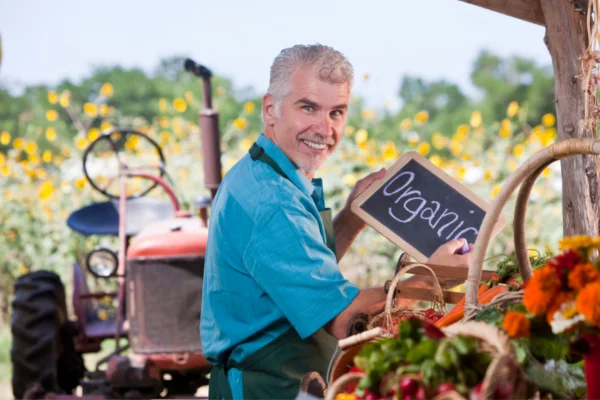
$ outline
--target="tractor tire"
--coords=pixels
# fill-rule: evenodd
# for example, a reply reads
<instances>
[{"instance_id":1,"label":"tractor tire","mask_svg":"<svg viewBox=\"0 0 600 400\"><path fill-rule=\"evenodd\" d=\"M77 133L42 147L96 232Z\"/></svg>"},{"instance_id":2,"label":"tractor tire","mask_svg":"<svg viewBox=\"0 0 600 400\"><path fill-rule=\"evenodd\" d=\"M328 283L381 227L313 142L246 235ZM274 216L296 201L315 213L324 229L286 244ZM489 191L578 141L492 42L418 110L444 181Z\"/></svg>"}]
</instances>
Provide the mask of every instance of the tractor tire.
<instances>
[{"instance_id":1,"label":"tractor tire","mask_svg":"<svg viewBox=\"0 0 600 400\"><path fill-rule=\"evenodd\" d=\"M36 271L20 277L15 281L11 323L12 339L11 355L12 367L12 384L14 397L20 400L33 385L46 392L62 393L61 392L71 393L83 376L83 359L75 350L73 339L76 333L75 326L68 322L64 286L57 275L48 271Z\"/></svg>"}]
</instances>

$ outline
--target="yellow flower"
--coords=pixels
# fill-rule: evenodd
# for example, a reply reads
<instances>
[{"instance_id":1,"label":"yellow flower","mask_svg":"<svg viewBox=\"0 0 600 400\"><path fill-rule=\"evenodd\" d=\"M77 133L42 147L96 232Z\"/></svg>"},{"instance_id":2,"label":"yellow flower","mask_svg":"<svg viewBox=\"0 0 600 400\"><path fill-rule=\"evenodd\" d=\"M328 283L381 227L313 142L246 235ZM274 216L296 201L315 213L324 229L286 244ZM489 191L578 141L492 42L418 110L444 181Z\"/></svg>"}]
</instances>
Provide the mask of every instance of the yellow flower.
<instances>
[{"instance_id":1,"label":"yellow flower","mask_svg":"<svg viewBox=\"0 0 600 400\"><path fill-rule=\"evenodd\" d=\"M184 95L185 98L188 104L192 104L194 101L194 97L192 92L190 91L186 91Z\"/></svg>"},{"instance_id":2,"label":"yellow flower","mask_svg":"<svg viewBox=\"0 0 600 400\"><path fill-rule=\"evenodd\" d=\"M70 104L70 95L71 95L70 91L64 91L61 95L59 101L60 106L64 108L67 108Z\"/></svg>"},{"instance_id":3,"label":"yellow flower","mask_svg":"<svg viewBox=\"0 0 600 400\"><path fill-rule=\"evenodd\" d=\"M473 111L470 118L470 124L472 128L479 128L482 124L482 116L481 112L476 110L477 111Z\"/></svg>"},{"instance_id":4,"label":"yellow flower","mask_svg":"<svg viewBox=\"0 0 600 400\"><path fill-rule=\"evenodd\" d=\"M56 132L54 128L50 127L49 126L46 130L45 135L46 139L51 142L55 141L56 139Z\"/></svg>"},{"instance_id":5,"label":"yellow flower","mask_svg":"<svg viewBox=\"0 0 600 400\"><path fill-rule=\"evenodd\" d=\"M518 144L513 147L512 152L513 155L518 158L523 156L525 149L524 145L522 144Z\"/></svg>"},{"instance_id":6,"label":"yellow flower","mask_svg":"<svg viewBox=\"0 0 600 400\"><path fill-rule=\"evenodd\" d=\"M39 168L35 170L35 175L37 179L41 180L45 180L47 177L47 173L45 169Z\"/></svg>"},{"instance_id":7,"label":"yellow flower","mask_svg":"<svg viewBox=\"0 0 600 400\"><path fill-rule=\"evenodd\" d=\"M254 142L252 139L253 138L245 137L240 141L239 146L240 148L244 153L248 151L251 147Z\"/></svg>"},{"instance_id":8,"label":"yellow flower","mask_svg":"<svg viewBox=\"0 0 600 400\"><path fill-rule=\"evenodd\" d=\"M87 139L90 143L97 139L100 135L100 130L97 128L92 128L88 131L87 138Z\"/></svg>"},{"instance_id":9,"label":"yellow flower","mask_svg":"<svg viewBox=\"0 0 600 400\"><path fill-rule=\"evenodd\" d=\"M25 152L30 155L31 154L35 153L37 149L37 143L33 141L28 141L26 145L25 146Z\"/></svg>"},{"instance_id":10,"label":"yellow flower","mask_svg":"<svg viewBox=\"0 0 600 400\"><path fill-rule=\"evenodd\" d=\"M168 101L164 98L160 98L159 101L159 108L160 112L166 112L168 108Z\"/></svg>"},{"instance_id":11,"label":"yellow flower","mask_svg":"<svg viewBox=\"0 0 600 400\"><path fill-rule=\"evenodd\" d=\"M248 125L246 120L245 118L239 117L240 118L236 118L233 122L233 124L238 130L242 130L246 129Z\"/></svg>"},{"instance_id":12,"label":"yellow flower","mask_svg":"<svg viewBox=\"0 0 600 400\"><path fill-rule=\"evenodd\" d=\"M548 167L544 169L542 173L543 177L547 178L551 175L551 171L549 167Z\"/></svg>"},{"instance_id":13,"label":"yellow flower","mask_svg":"<svg viewBox=\"0 0 600 400\"><path fill-rule=\"evenodd\" d=\"M100 95L106 97L110 97L112 96L114 91L113 88L112 84L107 82L103 84L100 90Z\"/></svg>"},{"instance_id":14,"label":"yellow flower","mask_svg":"<svg viewBox=\"0 0 600 400\"><path fill-rule=\"evenodd\" d=\"M571 249L573 250L577 250L581 248L589 248L595 244L594 239L586 235L574 235L576 236L566 237L559 241L559 250L563 251Z\"/></svg>"},{"instance_id":15,"label":"yellow flower","mask_svg":"<svg viewBox=\"0 0 600 400\"><path fill-rule=\"evenodd\" d=\"M461 153L463 149L463 145L459 142L455 140L452 140L450 144L450 148L452 155L457 156Z\"/></svg>"},{"instance_id":16,"label":"yellow flower","mask_svg":"<svg viewBox=\"0 0 600 400\"><path fill-rule=\"evenodd\" d=\"M110 123L106 121L103 121L100 126L100 130L102 131L106 131L112 129L113 127L114 126ZM116 140L114 136L111 137Z\"/></svg>"},{"instance_id":17,"label":"yellow flower","mask_svg":"<svg viewBox=\"0 0 600 400\"><path fill-rule=\"evenodd\" d=\"M131 135L127 140L125 144L125 148L128 150L135 150L137 147L139 143L139 136L137 135Z\"/></svg>"},{"instance_id":18,"label":"yellow flower","mask_svg":"<svg viewBox=\"0 0 600 400\"><path fill-rule=\"evenodd\" d=\"M84 137L77 137L75 141L75 145L77 149L82 150L86 148L88 144L88 142L86 138Z\"/></svg>"},{"instance_id":19,"label":"yellow flower","mask_svg":"<svg viewBox=\"0 0 600 400\"><path fill-rule=\"evenodd\" d=\"M25 143L23 139L19 137L20 138L16 138L13 142L13 147L18 150L20 150L24 148Z\"/></svg>"},{"instance_id":20,"label":"yellow flower","mask_svg":"<svg viewBox=\"0 0 600 400\"><path fill-rule=\"evenodd\" d=\"M45 163L51 163L52 161L53 154L52 153L50 150L45 150L43 153L42 158Z\"/></svg>"},{"instance_id":21,"label":"yellow flower","mask_svg":"<svg viewBox=\"0 0 600 400\"><path fill-rule=\"evenodd\" d=\"M439 132L435 132L432 136L432 141L433 147L439 150L443 149L447 144L448 143L448 139Z\"/></svg>"},{"instance_id":22,"label":"yellow flower","mask_svg":"<svg viewBox=\"0 0 600 400\"><path fill-rule=\"evenodd\" d=\"M255 112L255 108L256 108L254 103L250 102L246 102L244 105L244 110L247 114L251 114Z\"/></svg>"},{"instance_id":23,"label":"yellow flower","mask_svg":"<svg viewBox=\"0 0 600 400\"><path fill-rule=\"evenodd\" d=\"M396 147L394 143L390 141L387 141L382 147L382 157L384 161L387 161L396 159L398 155Z\"/></svg>"},{"instance_id":24,"label":"yellow flower","mask_svg":"<svg viewBox=\"0 0 600 400\"><path fill-rule=\"evenodd\" d=\"M17 274L20 276L29 273L29 268L23 264L20 264L17 270Z\"/></svg>"},{"instance_id":25,"label":"yellow flower","mask_svg":"<svg viewBox=\"0 0 600 400\"><path fill-rule=\"evenodd\" d=\"M423 142L419 144L417 148L417 152L422 155L425 156L430 153L431 148L430 144L426 142Z\"/></svg>"},{"instance_id":26,"label":"yellow flower","mask_svg":"<svg viewBox=\"0 0 600 400\"><path fill-rule=\"evenodd\" d=\"M355 139L355 143L358 145L362 145L366 143L368 139L368 131L365 129L360 129L356 132Z\"/></svg>"},{"instance_id":27,"label":"yellow flower","mask_svg":"<svg viewBox=\"0 0 600 400\"><path fill-rule=\"evenodd\" d=\"M160 141L166 143L170 138L170 133L167 131L161 131L160 136Z\"/></svg>"},{"instance_id":28,"label":"yellow flower","mask_svg":"<svg viewBox=\"0 0 600 400\"><path fill-rule=\"evenodd\" d=\"M499 131L499 135L500 137L505 139L510 138L511 134L512 134L511 130L504 128L506 127L501 127Z\"/></svg>"},{"instance_id":29,"label":"yellow flower","mask_svg":"<svg viewBox=\"0 0 600 400\"><path fill-rule=\"evenodd\" d=\"M99 112L100 116L104 117L108 115L110 112L110 107L106 104L101 104L99 108Z\"/></svg>"},{"instance_id":30,"label":"yellow flower","mask_svg":"<svg viewBox=\"0 0 600 400\"><path fill-rule=\"evenodd\" d=\"M435 154L434 154L429 157L429 161L433 163L435 166L440 167L442 166L442 159L439 155Z\"/></svg>"},{"instance_id":31,"label":"yellow flower","mask_svg":"<svg viewBox=\"0 0 600 400\"><path fill-rule=\"evenodd\" d=\"M556 119L554 115L550 113L546 113L542 118L542 124L546 126L547 127L551 127L555 125Z\"/></svg>"},{"instance_id":32,"label":"yellow flower","mask_svg":"<svg viewBox=\"0 0 600 400\"><path fill-rule=\"evenodd\" d=\"M471 154L467 153L463 153L461 156L461 159L465 161L470 161L472 158Z\"/></svg>"},{"instance_id":33,"label":"yellow flower","mask_svg":"<svg viewBox=\"0 0 600 400\"><path fill-rule=\"evenodd\" d=\"M547 146L551 144L555 141L557 134L557 132L555 128L550 128L545 130L545 131L540 139L541 142L543 146Z\"/></svg>"},{"instance_id":34,"label":"yellow flower","mask_svg":"<svg viewBox=\"0 0 600 400\"><path fill-rule=\"evenodd\" d=\"M45 201L51 198L53 194L54 190L54 188L51 182L45 181L40 187L38 193L40 200Z\"/></svg>"},{"instance_id":35,"label":"yellow flower","mask_svg":"<svg viewBox=\"0 0 600 400\"><path fill-rule=\"evenodd\" d=\"M87 116L92 117L96 117L98 113L98 109L95 103L86 102L83 107L84 112Z\"/></svg>"},{"instance_id":36,"label":"yellow flower","mask_svg":"<svg viewBox=\"0 0 600 400\"><path fill-rule=\"evenodd\" d=\"M512 117L514 117L519 111L519 103L516 101L512 101L509 105L507 109L507 116Z\"/></svg>"},{"instance_id":37,"label":"yellow flower","mask_svg":"<svg viewBox=\"0 0 600 400\"><path fill-rule=\"evenodd\" d=\"M470 131L470 130L469 126L465 124L462 124L458 126L454 136L454 140L456 140L460 142L463 142L467 138Z\"/></svg>"},{"instance_id":38,"label":"yellow flower","mask_svg":"<svg viewBox=\"0 0 600 400\"><path fill-rule=\"evenodd\" d=\"M352 173L350 174L344 174L342 178L346 184L350 187L354 187L358 179L356 175L357 174Z\"/></svg>"},{"instance_id":39,"label":"yellow flower","mask_svg":"<svg viewBox=\"0 0 600 400\"><path fill-rule=\"evenodd\" d=\"M496 184L492 189L492 198L495 198L498 194L501 188L501 186L500 184Z\"/></svg>"},{"instance_id":40,"label":"yellow flower","mask_svg":"<svg viewBox=\"0 0 600 400\"><path fill-rule=\"evenodd\" d=\"M369 73L364 73L363 75L363 79L366 80L368 80L370 77Z\"/></svg>"},{"instance_id":41,"label":"yellow flower","mask_svg":"<svg viewBox=\"0 0 600 400\"><path fill-rule=\"evenodd\" d=\"M0 135L0 144L5 145L5 146L9 144L11 140L11 136L9 132L7 131L3 131Z\"/></svg>"},{"instance_id":42,"label":"yellow flower","mask_svg":"<svg viewBox=\"0 0 600 400\"><path fill-rule=\"evenodd\" d=\"M345 133L347 136L351 136L355 131L355 127L351 126L347 126L345 129Z\"/></svg>"},{"instance_id":43,"label":"yellow flower","mask_svg":"<svg viewBox=\"0 0 600 400\"><path fill-rule=\"evenodd\" d=\"M4 165L6 166L2 167L1 172L4 177L6 177L10 175L11 171L10 167L8 165Z\"/></svg>"},{"instance_id":44,"label":"yellow flower","mask_svg":"<svg viewBox=\"0 0 600 400\"><path fill-rule=\"evenodd\" d=\"M82 177L75 180L74 185L77 189L81 189L80 190L84 188L86 183L86 179Z\"/></svg>"},{"instance_id":45,"label":"yellow flower","mask_svg":"<svg viewBox=\"0 0 600 400\"><path fill-rule=\"evenodd\" d=\"M374 167L376 165L377 161L377 159L372 155L368 155L365 160L366 165L370 167Z\"/></svg>"},{"instance_id":46,"label":"yellow flower","mask_svg":"<svg viewBox=\"0 0 600 400\"><path fill-rule=\"evenodd\" d=\"M0 166L4 166L6 162L6 155L5 157L4 153L0 152Z\"/></svg>"},{"instance_id":47,"label":"yellow flower","mask_svg":"<svg viewBox=\"0 0 600 400\"><path fill-rule=\"evenodd\" d=\"M362 119L367 120L374 120L376 117L376 113L374 110L368 109L363 109L365 110L361 110L360 115Z\"/></svg>"},{"instance_id":48,"label":"yellow flower","mask_svg":"<svg viewBox=\"0 0 600 400\"><path fill-rule=\"evenodd\" d=\"M427 111L419 111L415 116L415 121L419 124L423 124L427 123L429 119L429 115Z\"/></svg>"},{"instance_id":49,"label":"yellow flower","mask_svg":"<svg viewBox=\"0 0 600 400\"><path fill-rule=\"evenodd\" d=\"M58 101L58 96L56 92L56 91L53 90L48 92L48 102L52 104L56 104Z\"/></svg>"},{"instance_id":50,"label":"yellow flower","mask_svg":"<svg viewBox=\"0 0 600 400\"><path fill-rule=\"evenodd\" d=\"M161 128L165 129L165 128L169 127L169 119L166 117L161 117L160 120L159 125L160 123Z\"/></svg>"},{"instance_id":51,"label":"yellow flower","mask_svg":"<svg viewBox=\"0 0 600 400\"><path fill-rule=\"evenodd\" d=\"M219 96L225 96L227 93L226 89L224 87L220 86L218 86L215 90L216 95Z\"/></svg>"},{"instance_id":52,"label":"yellow flower","mask_svg":"<svg viewBox=\"0 0 600 400\"><path fill-rule=\"evenodd\" d=\"M173 107L176 111L181 113L186 111L187 107L187 105L184 99L180 98L177 98L173 100Z\"/></svg>"},{"instance_id":53,"label":"yellow flower","mask_svg":"<svg viewBox=\"0 0 600 400\"><path fill-rule=\"evenodd\" d=\"M12 193L9 189L6 189L4 193L4 195L5 199L9 201L13 199L14 199L14 197ZM10 236L10 233L13 233L14 237L15 236L13 231L10 231L9 234ZM11 238L14 239L14 238L15 237Z\"/></svg>"},{"instance_id":54,"label":"yellow flower","mask_svg":"<svg viewBox=\"0 0 600 400\"><path fill-rule=\"evenodd\" d=\"M58 118L58 112L55 110L51 109L46 112L46 117L48 121L52 122L57 120Z\"/></svg>"},{"instance_id":55,"label":"yellow flower","mask_svg":"<svg viewBox=\"0 0 600 400\"><path fill-rule=\"evenodd\" d=\"M412 123L410 119L406 118L400 123L400 129L404 130L408 130L411 129L412 125Z\"/></svg>"},{"instance_id":56,"label":"yellow flower","mask_svg":"<svg viewBox=\"0 0 600 400\"><path fill-rule=\"evenodd\" d=\"M484 176L483 176L485 181L488 181L492 179L492 175L491 171L486 169L484 172Z\"/></svg>"}]
</instances>

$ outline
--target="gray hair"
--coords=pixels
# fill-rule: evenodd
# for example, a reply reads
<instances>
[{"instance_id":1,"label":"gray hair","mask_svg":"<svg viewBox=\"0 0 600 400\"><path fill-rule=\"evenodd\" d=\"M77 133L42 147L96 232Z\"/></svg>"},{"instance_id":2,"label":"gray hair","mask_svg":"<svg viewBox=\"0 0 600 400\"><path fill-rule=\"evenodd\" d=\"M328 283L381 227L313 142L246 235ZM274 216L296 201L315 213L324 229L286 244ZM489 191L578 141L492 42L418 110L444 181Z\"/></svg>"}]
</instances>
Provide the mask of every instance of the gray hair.
<instances>
[{"instance_id":1,"label":"gray hair","mask_svg":"<svg viewBox=\"0 0 600 400\"><path fill-rule=\"evenodd\" d=\"M354 71L352 65L344 55L338 51L330 47L319 44L313 45L296 45L292 47L284 49L275 59L271 67L270 74L270 81L267 93L273 96L273 100L276 115L280 116L280 106L283 101L291 92L290 77L297 67L312 67L319 74L319 78L324 81L337 84L348 83L350 89L352 88L354 76Z\"/></svg>"}]
</instances>

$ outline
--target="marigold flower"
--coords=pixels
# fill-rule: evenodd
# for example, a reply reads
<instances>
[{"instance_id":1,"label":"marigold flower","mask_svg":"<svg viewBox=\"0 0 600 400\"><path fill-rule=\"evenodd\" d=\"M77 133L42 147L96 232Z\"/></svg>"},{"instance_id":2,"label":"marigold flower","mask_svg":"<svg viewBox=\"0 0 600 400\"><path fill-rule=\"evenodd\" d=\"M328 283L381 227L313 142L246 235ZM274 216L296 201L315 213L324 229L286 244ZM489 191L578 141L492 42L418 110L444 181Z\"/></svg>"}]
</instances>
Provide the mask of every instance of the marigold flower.
<instances>
[{"instance_id":1,"label":"marigold flower","mask_svg":"<svg viewBox=\"0 0 600 400\"><path fill-rule=\"evenodd\" d=\"M524 295L523 302L528 312L529 312L536 316L541 316L545 314L550 306L554 297L561 287L561 281L555 270L552 266L547 265L539 269L535 270L533 276L528 280Z\"/></svg>"},{"instance_id":2,"label":"marigold flower","mask_svg":"<svg viewBox=\"0 0 600 400\"><path fill-rule=\"evenodd\" d=\"M420 124L424 124L428 122L429 118L429 113L426 111L419 111L415 116L415 121Z\"/></svg>"},{"instance_id":3,"label":"marigold flower","mask_svg":"<svg viewBox=\"0 0 600 400\"><path fill-rule=\"evenodd\" d=\"M417 152L422 155L425 156L430 152L431 146L426 142L421 142L417 148Z\"/></svg>"},{"instance_id":4,"label":"marigold flower","mask_svg":"<svg viewBox=\"0 0 600 400\"><path fill-rule=\"evenodd\" d=\"M590 237L586 235L577 235L579 236L566 237L559 241L559 251L570 250L576 250L584 248L588 248L594 244L594 240Z\"/></svg>"},{"instance_id":5,"label":"marigold flower","mask_svg":"<svg viewBox=\"0 0 600 400\"><path fill-rule=\"evenodd\" d=\"M519 111L519 103L516 101L511 101L507 109L507 116L512 117L514 117Z\"/></svg>"},{"instance_id":6,"label":"marigold flower","mask_svg":"<svg viewBox=\"0 0 600 400\"><path fill-rule=\"evenodd\" d=\"M577 291L583 289L587 284L598 281L600 280L600 272L591 264L588 263L584 264L579 264L569 273L568 277L569 287Z\"/></svg>"},{"instance_id":7,"label":"marigold flower","mask_svg":"<svg viewBox=\"0 0 600 400\"><path fill-rule=\"evenodd\" d=\"M576 300L576 305L577 311L583 315L588 323L596 327L600 327L600 282L594 282L584 287L579 293Z\"/></svg>"},{"instance_id":8,"label":"marigold flower","mask_svg":"<svg viewBox=\"0 0 600 400\"><path fill-rule=\"evenodd\" d=\"M503 322L502 328L507 332L509 336L513 338L526 337L530 336L530 322L528 318L523 314L518 312L512 311L508 311Z\"/></svg>"}]
</instances>

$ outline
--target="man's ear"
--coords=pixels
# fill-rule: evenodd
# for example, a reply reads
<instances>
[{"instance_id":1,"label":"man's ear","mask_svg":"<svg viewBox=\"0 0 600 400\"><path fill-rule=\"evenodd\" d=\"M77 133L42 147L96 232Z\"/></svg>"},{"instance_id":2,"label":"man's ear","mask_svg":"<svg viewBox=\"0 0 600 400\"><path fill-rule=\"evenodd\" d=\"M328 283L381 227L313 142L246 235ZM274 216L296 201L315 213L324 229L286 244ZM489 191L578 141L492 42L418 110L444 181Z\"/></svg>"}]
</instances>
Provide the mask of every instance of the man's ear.
<instances>
[{"instance_id":1,"label":"man's ear","mask_svg":"<svg viewBox=\"0 0 600 400\"><path fill-rule=\"evenodd\" d=\"M275 111L275 106L273 100L273 96L270 94L266 94L263 96L262 109L264 122L268 125L274 125L275 119L276 118Z\"/></svg>"}]
</instances>

